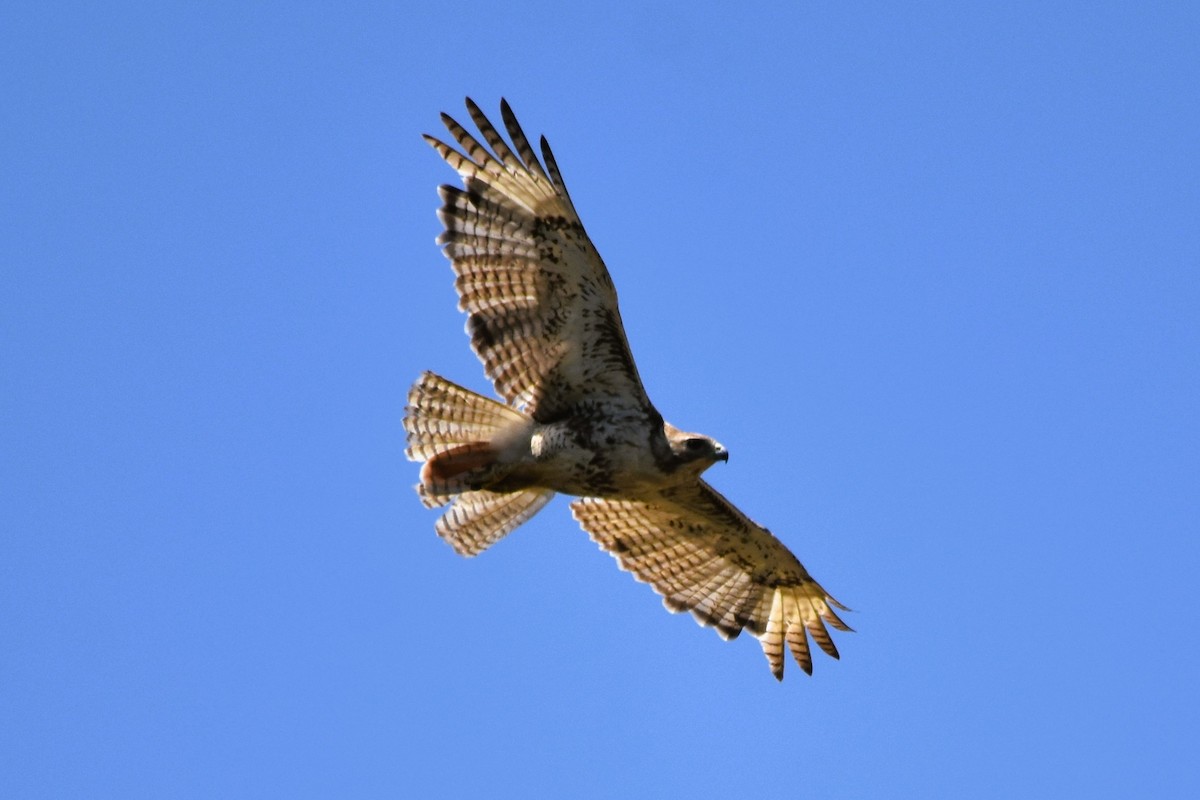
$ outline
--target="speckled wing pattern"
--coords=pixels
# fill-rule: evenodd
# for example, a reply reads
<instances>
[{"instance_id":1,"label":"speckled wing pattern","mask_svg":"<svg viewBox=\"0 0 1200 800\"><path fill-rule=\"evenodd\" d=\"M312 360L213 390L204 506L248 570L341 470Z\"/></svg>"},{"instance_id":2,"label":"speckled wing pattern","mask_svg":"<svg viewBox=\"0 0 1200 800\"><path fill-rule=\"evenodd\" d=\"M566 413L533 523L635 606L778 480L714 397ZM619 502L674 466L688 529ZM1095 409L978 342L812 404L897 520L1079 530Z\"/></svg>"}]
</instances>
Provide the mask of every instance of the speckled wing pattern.
<instances>
[{"instance_id":1,"label":"speckled wing pattern","mask_svg":"<svg viewBox=\"0 0 1200 800\"><path fill-rule=\"evenodd\" d=\"M584 400L646 408L650 406L631 355L620 318L615 290L607 269L582 226L545 138L540 139L544 168L506 102L501 105L503 121L513 144L509 146L474 102L467 100L467 108L487 147L445 113L441 119L463 152L427 134L425 138L463 179L464 188L440 186L443 205L438 214L447 230L438 238L455 271L460 308L468 313L467 329L473 346L499 396L540 420L551 419Z\"/></svg>"},{"instance_id":2,"label":"speckled wing pattern","mask_svg":"<svg viewBox=\"0 0 1200 800\"><path fill-rule=\"evenodd\" d=\"M663 490L659 499L652 502L590 498L573 501L571 512L593 539L639 580L648 583L663 597L664 605L673 612L690 611L701 624L714 627L726 639L736 638L744 628L757 636L776 678L783 679L785 642L800 667L811 675L812 665L808 635L828 654L837 659L838 652L824 623L844 631L852 630L835 614L833 607L846 610L812 578L798 559L766 529L751 520L702 480L692 485Z\"/></svg>"},{"instance_id":3,"label":"speckled wing pattern","mask_svg":"<svg viewBox=\"0 0 1200 800\"><path fill-rule=\"evenodd\" d=\"M463 188L441 185L439 217L446 228L439 240L454 269L460 309L466 312L471 345L505 405L477 396L437 376L425 375L414 387L405 421L410 457L423 461L421 497L428 506L451 504L437 531L462 555L476 554L537 512L552 497L552 480L516 492L454 491L456 473L440 465L451 448L460 464L485 454L487 440L508 428L511 414L527 413L536 422L642 419L647 425L628 429L628 440L653 445L656 427L664 424L647 397L626 340L613 283L604 264L584 230L545 138L540 139L540 159L505 101L500 105L507 141L469 98L466 107L479 132L479 140L447 114L441 118L459 149L427 134L426 140L462 178ZM574 516L597 543L638 579L652 585L670 611L687 611L729 640L747 629L759 639L774 675L781 680L788 649L805 672L812 673L809 636L830 656L838 655L826 625L850 631L833 609L845 609L816 582L791 552L767 530L753 522L701 479L676 476L670 453L654 453L662 485L652 478L625 499L586 497L572 503Z\"/></svg>"}]
</instances>

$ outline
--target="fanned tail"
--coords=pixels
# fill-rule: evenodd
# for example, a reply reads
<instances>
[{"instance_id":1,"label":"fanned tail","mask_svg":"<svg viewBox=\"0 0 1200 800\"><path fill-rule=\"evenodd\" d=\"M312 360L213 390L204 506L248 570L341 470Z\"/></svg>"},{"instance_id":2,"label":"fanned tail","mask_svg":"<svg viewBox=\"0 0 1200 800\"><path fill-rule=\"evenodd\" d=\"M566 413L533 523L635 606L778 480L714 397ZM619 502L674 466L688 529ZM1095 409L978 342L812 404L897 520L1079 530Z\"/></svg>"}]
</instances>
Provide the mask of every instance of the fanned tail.
<instances>
[{"instance_id":1,"label":"fanned tail","mask_svg":"<svg viewBox=\"0 0 1200 800\"><path fill-rule=\"evenodd\" d=\"M548 502L555 492L539 489L502 493L480 490L480 486L504 468L497 461L498 452L491 443L496 436L528 422L528 418L516 409L466 389L431 372L424 372L410 389L404 419L408 447L405 454L413 461L423 461L417 492L427 508L453 503L436 524L436 530L458 553L468 556L477 554L530 518Z\"/></svg>"},{"instance_id":2,"label":"fanned tail","mask_svg":"<svg viewBox=\"0 0 1200 800\"><path fill-rule=\"evenodd\" d=\"M473 491L458 495L448 510L435 524L435 530L460 556L475 556L535 515L555 494L550 490L526 490L512 493L498 493L486 491Z\"/></svg>"}]
</instances>

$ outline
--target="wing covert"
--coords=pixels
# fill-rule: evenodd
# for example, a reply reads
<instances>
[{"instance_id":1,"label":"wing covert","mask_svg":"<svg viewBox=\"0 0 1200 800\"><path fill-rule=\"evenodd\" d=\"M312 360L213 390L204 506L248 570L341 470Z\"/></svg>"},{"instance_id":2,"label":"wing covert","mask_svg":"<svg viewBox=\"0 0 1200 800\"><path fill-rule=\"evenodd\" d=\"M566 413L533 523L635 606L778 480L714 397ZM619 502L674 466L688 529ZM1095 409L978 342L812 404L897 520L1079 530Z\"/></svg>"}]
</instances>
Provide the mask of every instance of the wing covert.
<instances>
[{"instance_id":1,"label":"wing covert","mask_svg":"<svg viewBox=\"0 0 1200 800\"><path fill-rule=\"evenodd\" d=\"M438 239L454 268L460 308L468 313L467 329L473 346L497 392L509 403L519 406L539 420L551 419L582 400L603 398L608 404L646 409L651 408L627 343L611 278L579 219L545 138L541 140L544 168L506 101L501 104L502 118L512 143L511 147L470 98L466 106L486 146L447 114L442 120L462 151L426 134L425 138L463 179L464 188L442 185L439 216L446 230Z\"/></svg>"}]
</instances>

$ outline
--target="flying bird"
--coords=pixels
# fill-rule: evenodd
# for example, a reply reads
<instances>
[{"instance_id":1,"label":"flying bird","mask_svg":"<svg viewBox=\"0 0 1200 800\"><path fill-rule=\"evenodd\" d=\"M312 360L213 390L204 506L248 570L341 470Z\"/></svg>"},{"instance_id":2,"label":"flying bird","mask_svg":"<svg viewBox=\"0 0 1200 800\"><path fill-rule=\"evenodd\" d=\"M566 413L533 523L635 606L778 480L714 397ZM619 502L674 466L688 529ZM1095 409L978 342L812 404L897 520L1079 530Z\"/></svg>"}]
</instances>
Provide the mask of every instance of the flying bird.
<instances>
[{"instance_id":1,"label":"flying bird","mask_svg":"<svg viewBox=\"0 0 1200 800\"><path fill-rule=\"evenodd\" d=\"M546 139L540 139L540 161L506 101L500 108L511 146L470 98L466 107L484 142L445 113L441 119L461 150L427 134L424 138L461 177L464 188L441 185L439 218L446 229L437 239L451 262L471 344L502 402L488 398L426 371L409 391L404 421L410 460L422 462L417 492L426 507L449 506L434 528L460 555L475 556L536 514L557 492L576 496L571 512L588 534L637 579L651 585L671 612L690 611L699 622L731 640L746 629L759 639L773 675L782 680L786 647L806 674L813 670L808 638L835 659L839 654L825 625L849 631L833 608L844 609L773 534L749 518L700 477L715 462L728 460L728 451L712 437L684 431L666 422L646 394L626 338L611 277L580 221Z\"/></svg>"}]
</instances>

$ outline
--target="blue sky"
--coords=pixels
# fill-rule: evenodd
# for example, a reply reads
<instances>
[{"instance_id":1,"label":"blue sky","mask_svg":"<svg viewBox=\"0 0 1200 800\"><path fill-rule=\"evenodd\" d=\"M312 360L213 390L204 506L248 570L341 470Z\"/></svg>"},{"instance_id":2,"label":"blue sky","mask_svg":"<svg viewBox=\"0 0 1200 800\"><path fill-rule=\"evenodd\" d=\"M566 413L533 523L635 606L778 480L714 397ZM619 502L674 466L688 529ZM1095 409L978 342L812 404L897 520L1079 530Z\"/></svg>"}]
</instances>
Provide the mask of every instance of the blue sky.
<instances>
[{"instance_id":1,"label":"blue sky","mask_svg":"<svg viewBox=\"0 0 1200 800\"><path fill-rule=\"evenodd\" d=\"M1200 11L1190 3L978 3L635 6L519 2L502 6L419 4L37 5L0 11L0 375L0 795L7 797L835 797L1193 797L1197 736L1200 317ZM630 341L652 398L670 421L721 440L733 456L708 474L719 490L777 533L852 613L839 663L818 654L812 679L792 666L777 685L753 638L729 642L670 613L577 529L562 499L480 558L462 560L437 538L413 491L400 423L407 387L423 368L487 390L462 328L448 266L436 248L436 185L455 176L419 138L470 94L492 113L507 96L530 134L547 133L584 221L617 282Z\"/></svg>"}]
</instances>

